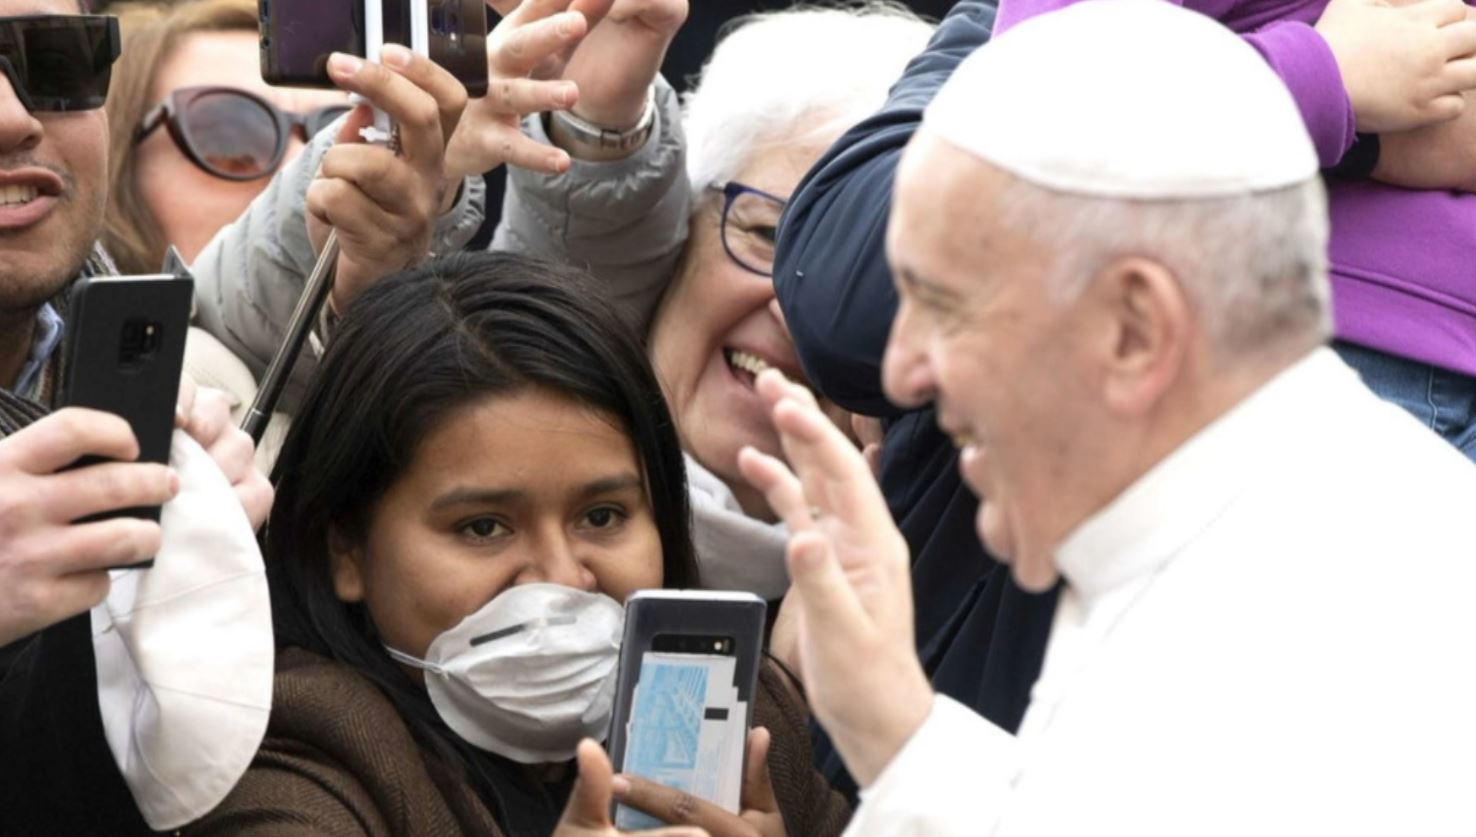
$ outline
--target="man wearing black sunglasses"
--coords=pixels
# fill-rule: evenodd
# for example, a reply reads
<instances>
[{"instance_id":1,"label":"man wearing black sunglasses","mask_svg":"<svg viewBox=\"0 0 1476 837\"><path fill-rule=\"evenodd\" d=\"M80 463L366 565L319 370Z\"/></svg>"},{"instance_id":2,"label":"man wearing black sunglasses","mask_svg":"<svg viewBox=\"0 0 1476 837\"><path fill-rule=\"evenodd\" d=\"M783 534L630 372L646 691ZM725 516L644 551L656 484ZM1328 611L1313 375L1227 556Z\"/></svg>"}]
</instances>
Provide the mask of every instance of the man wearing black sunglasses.
<instances>
[{"instance_id":1,"label":"man wearing black sunglasses","mask_svg":"<svg viewBox=\"0 0 1476 837\"><path fill-rule=\"evenodd\" d=\"M103 510L161 504L176 492L177 478L163 466L133 463L137 446L125 422L102 413L69 409L48 416L59 372L67 287L80 276L116 274L112 262L98 245L106 202L109 126L102 107L121 44L114 19L93 15L77 0L0 0L0 376L0 833L149 833L113 760L101 726L88 611L109 592L108 569L155 555L162 537L157 523L127 518L77 525L73 519ZM451 76L415 58L399 73L374 67L338 79L399 118L414 152L401 159L380 148L344 155L320 181L315 218L330 224L369 226L355 217L353 184L370 170L414 193L412 209L373 214L391 245L342 232L341 266L360 273L399 259L392 242L427 238L443 193L443 138L453 130L466 97L424 80ZM265 515L271 491L251 463L251 443L230 424L223 400L191 397L185 427L216 460L258 524ZM313 258L305 229L290 241L264 242L296 259ZM121 461L66 470L85 454ZM308 199L305 188L294 197L299 218Z\"/></svg>"},{"instance_id":2,"label":"man wearing black sunglasses","mask_svg":"<svg viewBox=\"0 0 1476 837\"><path fill-rule=\"evenodd\" d=\"M101 413L70 408L47 416L54 392L65 320L65 289L79 276L115 273L105 253L97 245L106 199L108 124L101 109L120 42L113 19L86 15L76 0L0 0L0 303L0 647L0 694L0 833L20 833L50 821L62 804L89 809L116 834L143 826L102 735L87 611L109 592L108 568L155 555L163 538L158 523L129 518L81 524L72 521L91 512L165 502L177 492L177 477L164 466L133 463L138 444L124 421ZM191 412L193 434L205 449L229 447L231 431L199 431L226 411L223 401ZM217 462L239 491L255 492L269 506L270 487L228 456L216 454ZM69 470L66 466L89 454L122 461ZM76 833L63 813L55 833Z\"/></svg>"},{"instance_id":3,"label":"man wearing black sunglasses","mask_svg":"<svg viewBox=\"0 0 1476 837\"><path fill-rule=\"evenodd\" d=\"M102 108L120 43L115 19L83 14L76 0L0 0L0 169L0 438L0 646L91 606L107 589L105 568L147 558L158 547L158 525L129 518L71 527L47 513L45 498L68 480L70 494L96 487L76 517L115 508L157 503L172 494L170 476L164 468L130 464L55 474L86 454L126 460L134 446L130 432L119 438L117 419L81 410L45 418L55 394L66 314L65 289L79 276L115 274L111 261L97 243L106 202L108 124ZM260 486L248 471L236 469L236 481L259 494ZM56 523L46 538L37 533Z\"/></svg>"},{"instance_id":4,"label":"man wearing black sunglasses","mask_svg":"<svg viewBox=\"0 0 1476 837\"><path fill-rule=\"evenodd\" d=\"M46 395L50 386L41 364L27 362L50 354L60 337L60 314L49 304L79 272L102 272L109 266L95 246L106 198L107 123L100 107L107 91L108 71L120 48L116 26L106 18L55 17L79 12L76 0L33 0L0 4L7 19L0 27L0 66L7 80L0 98L0 385L21 395Z\"/></svg>"}]
</instances>

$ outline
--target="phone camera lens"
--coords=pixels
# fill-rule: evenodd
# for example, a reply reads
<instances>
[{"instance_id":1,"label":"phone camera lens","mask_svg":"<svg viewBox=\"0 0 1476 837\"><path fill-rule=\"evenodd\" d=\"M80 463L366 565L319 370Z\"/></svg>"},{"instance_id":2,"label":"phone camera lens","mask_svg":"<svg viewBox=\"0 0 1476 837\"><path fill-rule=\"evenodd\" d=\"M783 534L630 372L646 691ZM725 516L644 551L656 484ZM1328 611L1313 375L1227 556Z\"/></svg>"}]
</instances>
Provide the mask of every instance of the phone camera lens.
<instances>
[{"instance_id":1,"label":"phone camera lens","mask_svg":"<svg viewBox=\"0 0 1476 837\"><path fill-rule=\"evenodd\" d=\"M153 355L158 349L161 341L162 329L158 323L140 319L129 319L122 325L119 346L119 363L125 369L133 368Z\"/></svg>"}]
</instances>

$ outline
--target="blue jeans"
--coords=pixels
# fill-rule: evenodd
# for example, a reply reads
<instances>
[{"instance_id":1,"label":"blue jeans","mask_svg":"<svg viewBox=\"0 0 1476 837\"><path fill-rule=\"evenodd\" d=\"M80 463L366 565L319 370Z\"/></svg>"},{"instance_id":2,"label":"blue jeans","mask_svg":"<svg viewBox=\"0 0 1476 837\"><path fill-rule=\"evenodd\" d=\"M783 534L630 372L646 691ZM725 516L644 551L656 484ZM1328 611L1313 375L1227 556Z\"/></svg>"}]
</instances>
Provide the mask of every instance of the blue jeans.
<instances>
[{"instance_id":1,"label":"blue jeans","mask_svg":"<svg viewBox=\"0 0 1476 837\"><path fill-rule=\"evenodd\" d=\"M1457 448L1468 458L1476 462L1476 378L1461 373L1398 357L1373 349L1336 340L1332 346L1346 362L1360 373L1366 385L1381 397L1403 408Z\"/></svg>"}]
</instances>

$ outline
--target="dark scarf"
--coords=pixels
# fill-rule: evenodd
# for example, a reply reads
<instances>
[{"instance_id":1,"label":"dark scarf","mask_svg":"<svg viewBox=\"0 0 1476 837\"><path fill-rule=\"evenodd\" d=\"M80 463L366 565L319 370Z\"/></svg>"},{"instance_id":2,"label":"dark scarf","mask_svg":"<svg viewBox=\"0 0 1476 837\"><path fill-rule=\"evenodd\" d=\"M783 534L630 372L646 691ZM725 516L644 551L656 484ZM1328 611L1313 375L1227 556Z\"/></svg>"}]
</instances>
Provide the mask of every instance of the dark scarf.
<instances>
[{"instance_id":1,"label":"dark scarf","mask_svg":"<svg viewBox=\"0 0 1476 837\"><path fill-rule=\"evenodd\" d=\"M61 347L48 359L41 373L41 384L35 400L18 395L0 387L0 439L16 432L50 412L59 387L61 372L64 367ZM51 305L65 323L67 317L68 299L71 288L77 279L117 275L117 267L99 243L84 262L78 273L51 301Z\"/></svg>"}]
</instances>

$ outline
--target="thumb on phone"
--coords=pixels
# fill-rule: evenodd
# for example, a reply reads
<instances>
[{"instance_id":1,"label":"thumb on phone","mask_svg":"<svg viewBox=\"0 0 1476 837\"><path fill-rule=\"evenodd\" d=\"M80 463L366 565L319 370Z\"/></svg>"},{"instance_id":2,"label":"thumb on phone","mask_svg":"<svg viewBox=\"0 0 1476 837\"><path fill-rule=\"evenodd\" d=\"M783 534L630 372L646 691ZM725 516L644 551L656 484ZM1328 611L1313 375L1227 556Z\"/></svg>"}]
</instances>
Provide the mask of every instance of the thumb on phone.
<instances>
[{"instance_id":1,"label":"thumb on phone","mask_svg":"<svg viewBox=\"0 0 1476 837\"><path fill-rule=\"evenodd\" d=\"M608 757L601 746L591 739L586 739L579 744L576 753L578 776L560 822L560 833L566 828L583 829L614 829L610 817L613 770Z\"/></svg>"},{"instance_id":2,"label":"thumb on phone","mask_svg":"<svg viewBox=\"0 0 1476 837\"><path fill-rule=\"evenodd\" d=\"M779 809L769 769L768 758L772 734L765 728L757 727L750 731L747 743L748 747L747 760L741 796L741 808L746 812L777 813Z\"/></svg>"}]
</instances>

